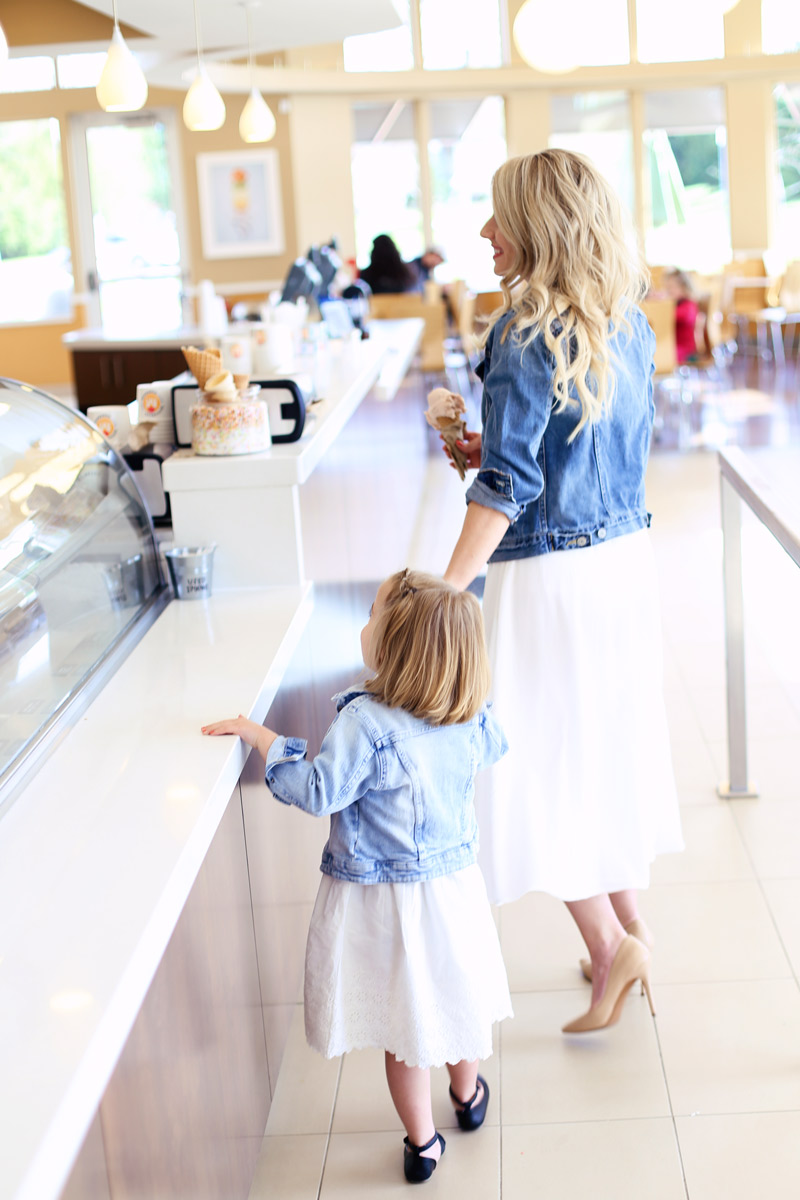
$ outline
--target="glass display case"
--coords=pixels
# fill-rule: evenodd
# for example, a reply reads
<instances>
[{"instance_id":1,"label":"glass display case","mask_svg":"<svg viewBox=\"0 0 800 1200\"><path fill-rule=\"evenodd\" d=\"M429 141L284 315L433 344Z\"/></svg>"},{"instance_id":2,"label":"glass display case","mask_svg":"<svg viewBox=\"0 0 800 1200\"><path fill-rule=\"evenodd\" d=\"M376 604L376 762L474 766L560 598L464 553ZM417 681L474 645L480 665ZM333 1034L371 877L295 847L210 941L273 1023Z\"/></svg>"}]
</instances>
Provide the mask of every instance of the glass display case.
<instances>
[{"instance_id":1,"label":"glass display case","mask_svg":"<svg viewBox=\"0 0 800 1200\"><path fill-rule=\"evenodd\" d=\"M31 386L0 377L0 811L35 764L37 756L69 723L69 718L93 696L116 665L152 623L169 599L150 515L127 464L85 417Z\"/></svg>"}]
</instances>

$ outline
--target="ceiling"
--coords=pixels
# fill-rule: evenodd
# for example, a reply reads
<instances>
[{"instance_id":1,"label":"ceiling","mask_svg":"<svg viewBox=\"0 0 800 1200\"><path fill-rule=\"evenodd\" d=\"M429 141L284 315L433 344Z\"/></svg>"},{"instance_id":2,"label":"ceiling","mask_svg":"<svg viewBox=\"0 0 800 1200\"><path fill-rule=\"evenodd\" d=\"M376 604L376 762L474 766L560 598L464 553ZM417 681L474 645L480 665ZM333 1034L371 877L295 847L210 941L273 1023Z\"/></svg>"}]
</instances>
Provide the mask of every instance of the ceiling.
<instances>
[{"instance_id":1,"label":"ceiling","mask_svg":"<svg viewBox=\"0 0 800 1200\"><path fill-rule=\"evenodd\" d=\"M249 0L254 54L270 54L305 46L341 42L345 37L395 27L401 23L392 0ZM117 16L131 48L135 51L151 84L183 89L197 68L193 0L117 0ZM213 79L215 61L229 62L247 60L247 19L244 0L196 0L203 55ZM246 65L242 65L238 82L230 67L225 70L226 90L249 90L250 83ZM82 7L110 17L113 13L112 0L76 0ZM101 42L70 44L70 51L107 48L108 37ZM41 53L57 49L43 42L36 47ZM11 52L22 53L18 45Z\"/></svg>"}]
</instances>

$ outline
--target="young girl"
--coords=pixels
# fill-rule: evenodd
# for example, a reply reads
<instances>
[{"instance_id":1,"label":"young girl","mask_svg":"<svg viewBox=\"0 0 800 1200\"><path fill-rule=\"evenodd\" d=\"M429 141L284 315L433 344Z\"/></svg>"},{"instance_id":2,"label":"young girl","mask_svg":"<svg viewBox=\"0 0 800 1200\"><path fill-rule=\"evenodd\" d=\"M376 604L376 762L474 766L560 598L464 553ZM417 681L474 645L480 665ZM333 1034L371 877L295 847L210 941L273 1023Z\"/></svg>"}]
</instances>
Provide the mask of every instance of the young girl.
<instances>
[{"instance_id":1,"label":"young girl","mask_svg":"<svg viewBox=\"0 0 800 1200\"><path fill-rule=\"evenodd\" d=\"M306 741L282 736L243 717L203 727L204 735L236 734L259 752L266 761L266 781L275 798L316 815L331 814L330 835L322 855L322 879L308 934L305 979L305 1021L308 1043L328 1058L372 1046L383 1048L390 1094L405 1129L404 1172L410 1183L428 1180L446 1146L433 1121L428 1068L446 1063L459 1128L473 1131L483 1123L490 1094L478 1071L478 1060L492 1053L492 1024L512 1014L507 981L483 879L476 862L477 832L473 803L475 773L504 755L507 741L486 704L489 672L480 607L475 597L426 574L405 570L382 582L361 635L362 657L371 674L364 684L335 696L338 713L312 763L305 762Z\"/></svg>"}]
</instances>

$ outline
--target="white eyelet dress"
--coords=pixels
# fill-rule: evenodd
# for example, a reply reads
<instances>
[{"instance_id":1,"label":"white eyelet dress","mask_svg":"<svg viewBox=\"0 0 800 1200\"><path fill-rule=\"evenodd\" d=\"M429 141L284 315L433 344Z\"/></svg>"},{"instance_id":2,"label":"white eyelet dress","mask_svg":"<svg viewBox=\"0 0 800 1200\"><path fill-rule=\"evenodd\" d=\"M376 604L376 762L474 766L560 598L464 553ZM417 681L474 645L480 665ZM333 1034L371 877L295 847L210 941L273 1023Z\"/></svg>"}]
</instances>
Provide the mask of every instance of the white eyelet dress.
<instances>
[{"instance_id":1,"label":"white eyelet dress","mask_svg":"<svg viewBox=\"0 0 800 1200\"><path fill-rule=\"evenodd\" d=\"M417 882L360 884L323 875L311 921L307 943L305 982L305 1024L308 1043L328 1058L371 1046L386 1050L411 1067L428 1067L487 1058L492 1054L492 1023L513 1015L507 980L497 933L479 866L473 864L453 873Z\"/></svg>"}]
</instances>

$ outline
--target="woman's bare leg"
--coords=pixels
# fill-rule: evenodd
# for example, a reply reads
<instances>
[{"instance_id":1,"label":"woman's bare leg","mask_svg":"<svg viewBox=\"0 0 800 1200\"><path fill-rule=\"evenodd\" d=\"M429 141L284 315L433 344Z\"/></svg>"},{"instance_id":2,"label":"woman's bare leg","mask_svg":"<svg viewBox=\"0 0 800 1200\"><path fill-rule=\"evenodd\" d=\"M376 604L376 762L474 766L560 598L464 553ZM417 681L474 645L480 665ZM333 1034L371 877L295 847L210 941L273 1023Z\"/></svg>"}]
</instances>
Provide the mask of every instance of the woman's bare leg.
<instances>
[{"instance_id":1,"label":"woman's bare leg","mask_svg":"<svg viewBox=\"0 0 800 1200\"><path fill-rule=\"evenodd\" d=\"M633 921L639 919L637 890L630 889L610 894L610 901L620 923L626 928Z\"/></svg>"},{"instance_id":2,"label":"woman's bare leg","mask_svg":"<svg viewBox=\"0 0 800 1200\"><path fill-rule=\"evenodd\" d=\"M429 1070L409 1067L387 1051L385 1057L386 1076L392 1100L410 1141L416 1147L424 1146L436 1133L432 1112ZM438 1138L433 1146L421 1156L438 1160L442 1151Z\"/></svg>"},{"instance_id":3,"label":"woman's bare leg","mask_svg":"<svg viewBox=\"0 0 800 1200\"><path fill-rule=\"evenodd\" d=\"M626 934L608 895L604 894L577 901L567 902L567 906L576 923L589 951L592 964L592 1007L598 1002L604 993L611 964Z\"/></svg>"}]
</instances>

